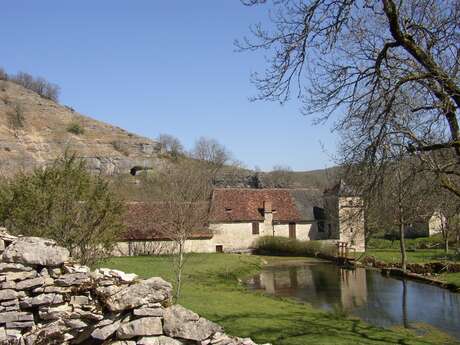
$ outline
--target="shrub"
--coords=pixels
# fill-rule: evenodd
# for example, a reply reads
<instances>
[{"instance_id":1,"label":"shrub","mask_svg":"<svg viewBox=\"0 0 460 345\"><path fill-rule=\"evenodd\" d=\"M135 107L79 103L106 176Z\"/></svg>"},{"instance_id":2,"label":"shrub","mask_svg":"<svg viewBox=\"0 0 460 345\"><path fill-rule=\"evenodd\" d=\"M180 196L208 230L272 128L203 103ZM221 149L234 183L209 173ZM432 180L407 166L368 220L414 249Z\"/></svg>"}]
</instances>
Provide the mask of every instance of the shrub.
<instances>
[{"instance_id":1,"label":"shrub","mask_svg":"<svg viewBox=\"0 0 460 345\"><path fill-rule=\"evenodd\" d=\"M59 95L60 89L57 85L49 82L41 77L34 77L28 73L22 72L18 72L16 75L11 77L11 81L37 93L41 96L45 98L49 99L55 102L58 102Z\"/></svg>"},{"instance_id":2,"label":"shrub","mask_svg":"<svg viewBox=\"0 0 460 345\"><path fill-rule=\"evenodd\" d=\"M84 128L78 123L71 123L67 128L67 130L68 132L76 135L80 135L84 134Z\"/></svg>"},{"instance_id":3,"label":"shrub","mask_svg":"<svg viewBox=\"0 0 460 345\"><path fill-rule=\"evenodd\" d=\"M11 129L16 130L20 129L24 127L25 119L23 111L21 104L17 103L15 103L12 110L8 111L7 114L8 124Z\"/></svg>"},{"instance_id":4,"label":"shrub","mask_svg":"<svg viewBox=\"0 0 460 345\"><path fill-rule=\"evenodd\" d=\"M126 156L129 156L129 151L123 143L124 142L117 140L115 140L111 142L111 144L115 150L121 153Z\"/></svg>"},{"instance_id":5,"label":"shrub","mask_svg":"<svg viewBox=\"0 0 460 345\"><path fill-rule=\"evenodd\" d=\"M316 256L321 255L334 256L336 253L336 246L330 242L324 241L302 241L285 237L269 236L263 236L256 243L256 252L260 254L285 255L290 256Z\"/></svg>"},{"instance_id":6,"label":"shrub","mask_svg":"<svg viewBox=\"0 0 460 345\"><path fill-rule=\"evenodd\" d=\"M21 174L0 183L0 224L6 226L11 233L18 235L45 237L55 239L59 244L68 248L73 256L79 259L85 264L91 264L100 259L110 255L123 227L121 218L123 209L123 204L114 194L106 181L99 177L92 176L86 169L84 161L78 159L73 155L66 155L55 161L52 165L45 168L36 168L31 175Z\"/></svg>"}]
</instances>

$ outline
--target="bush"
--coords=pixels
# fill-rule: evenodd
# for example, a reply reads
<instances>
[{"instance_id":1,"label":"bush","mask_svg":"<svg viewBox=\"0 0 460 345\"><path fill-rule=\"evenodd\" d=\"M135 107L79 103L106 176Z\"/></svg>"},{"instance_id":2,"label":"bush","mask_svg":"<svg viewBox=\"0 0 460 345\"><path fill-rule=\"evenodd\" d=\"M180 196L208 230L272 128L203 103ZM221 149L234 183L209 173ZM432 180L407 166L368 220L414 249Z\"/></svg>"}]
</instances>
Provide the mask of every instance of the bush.
<instances>
[{"instance_id":1,"label":"bush","mask_svg":"<svg viewBox=\"0 0 460 345\"><path fill-rule=\"evenodd\" d=\"M37 93L41 96L45 98L49 99L55 102L58 102L59 95L60 89L56 84L53 84L41 77L34 77L28 73L22 72L18 72L16 75L11 77L11 81Z\"/></svg>"},{"instance_id":2,"label":"bush","mask_svg":"<svg viewBox=\"0 0 460 345\"><path fill-rule=\"evenodd\" d=\"M85 264L91 264L100 259L110 255L123 227L122 218L123 204L114 194L106 181L99 177L92 176L86 169L85 162L67 154L44 169L38 167L31 175L21 174L0 184L0 224L6 226L11 233L18 235L46 237L53 239L70 250L71 254Z\"/></svg>"},{"instance_id":3,"label":"bush","mask_svg":"<svg viewBox=\"0 0 460 345\"><path fill-rule=\"evenodd\" d=\"M260 254L282 255L293 256L317 256L319 255L336 256L336 246L330 242L324 241L302 241L285 237L269 236L263 236L256 243L256 252Z\"/></svg>"},{"instance_id":4,"label":"bush","mask_svg":"<svg viewBox=\"0 0 460 345\"><path fill-rule=\"evenodd\" d=\"M78 123L71 123L67 128L67 130L68 132L76 135L80 135L84 134L84 128Z\"/></svg>"},{"instance_id":5,"label":"bush","mask_svg":"<svg viewBox=\"0 0 460 345\"><path fill-rule=\"evenodd\" d=\"M16 103L11 110L7 112L8 126L13 130L17 130L23 128L25 123L25 119L23 110L21 104L17 103Z\"/></svg>"}]
</instances>

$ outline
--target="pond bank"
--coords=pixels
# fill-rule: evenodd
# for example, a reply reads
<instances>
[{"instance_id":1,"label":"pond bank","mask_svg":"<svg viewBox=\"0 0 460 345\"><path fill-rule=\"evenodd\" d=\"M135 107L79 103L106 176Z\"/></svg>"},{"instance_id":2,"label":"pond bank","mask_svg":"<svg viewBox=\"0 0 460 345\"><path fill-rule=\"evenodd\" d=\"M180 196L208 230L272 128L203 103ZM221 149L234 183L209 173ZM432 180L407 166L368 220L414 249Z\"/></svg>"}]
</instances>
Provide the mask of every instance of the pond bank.
<instances>
[{"instance_id":1,"label":"pond bank","mask_svg":"<svg viewBox=\"0 0 460 345\"><path fill-rule=\"evenodd\" d=\"M316 307L332 312L340 312L345 315L350 314L360 318L376 326L388 328L393 327L417 328L420 323L430 325L441 329L460 339L460 331L458 324L460 317L460 295L435 287L398 277L394 279L381 274L377 269L370 270L363 267L358 267L352 270L339 267L329 262L324 261L300 262L293 261L290 265L266 265L261 272L253 276L246 282L249 288L279 297L288 297L309 303Z\"/></svg>"},{"instance_id":2,"label":"pond bank","mask_svg":"<svg viewBox=\"0 0 460 345\"><path fill-rule=\"evenodd\" d=\"M228 333L251 337L259 342L270 342L277 345L334 344L367 344L398 343L423 345L434 344L455 344L457 343L445 334L434 329L422 334L413 330L405 329L392 330L375 327L355 318L350 318L339 312L325 312L308 304L289 299L279 298L251 291L237 282L258 273L265 265L285 265L288 261L302 262L316 260L308 258L286 258L229 254L193 254L188 256L184 274L184 286L180 303L209 319L223 325ZM136 273L144 277L161 276L170 281L174 280L171 268L171 257L130 257L114 258L100 265Z\"/></svg>"}]
</instances>

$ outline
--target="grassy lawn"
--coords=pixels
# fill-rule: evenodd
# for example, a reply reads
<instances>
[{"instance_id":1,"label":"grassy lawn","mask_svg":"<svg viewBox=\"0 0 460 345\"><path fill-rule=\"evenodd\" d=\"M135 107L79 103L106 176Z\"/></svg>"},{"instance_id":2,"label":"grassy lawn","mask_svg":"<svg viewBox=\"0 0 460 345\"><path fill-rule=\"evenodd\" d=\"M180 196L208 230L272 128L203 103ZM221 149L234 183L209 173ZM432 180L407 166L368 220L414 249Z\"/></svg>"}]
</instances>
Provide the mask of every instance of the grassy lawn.
<instances>
[{"instance_id":1,"label":"grassy lawn","mask_svg":"<svg viewBox=\"0 0 460 345\"><path fill-rule=\"evenodd\" d=\"M278 258L225 254L191 254L187 258L181 304L193 310L203 316L224 326L228 333L244 337L249 336L259 343L270 342L275 345L338 344L449 344L449 339L440 332L434 331L422 336L407 330L384 330L369 325L356 319L346 318L341 315L324 312L313 308L309 305L291 300L277 298L249 291L240 285L237 281L258 271L263 263L269 263L274 260L293 260L293 258ZM160 276L173 282L173 275L171 269L171 257L120 257L104 262L101 266L115 268L128 272L134 272L143 277Z\"/></svg>"},{"instance_id":2,"label":"grassy lawn","mask_svg":"<svg viewBox=\"0 0 460 345\"><path fill-rule=\"evenodd\" d=\"M453 261L457 258L452 254L448 254L446 255L442 249L418 249L414 251L407 251L407 258L408 262L413 263L422 263L444 261ZM400 251L397 249L371 249L367 251L367 254L376 257L378 260L390 263L396 263L400 262L401 258Z\"/></svg>"}]
</instances>

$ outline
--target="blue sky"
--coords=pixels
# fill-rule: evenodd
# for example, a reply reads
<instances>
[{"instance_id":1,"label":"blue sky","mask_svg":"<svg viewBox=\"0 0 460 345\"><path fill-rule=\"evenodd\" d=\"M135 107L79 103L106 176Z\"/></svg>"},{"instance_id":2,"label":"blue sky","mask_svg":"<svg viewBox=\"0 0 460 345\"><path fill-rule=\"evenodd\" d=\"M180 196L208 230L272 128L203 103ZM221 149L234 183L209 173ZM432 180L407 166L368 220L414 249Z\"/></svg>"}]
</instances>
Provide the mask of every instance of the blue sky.
<instances>
[{"instance_id":1,"label":"blue sky","mask_svg":"<svg viewBox=\"0 0 460 345\"><path fill-rule=\"evenodd\" d=\"M250 72L264 70L263 53L236 53L233 41L249 33L248 26L267 18L267 7L245 7L237 0L178 1L138 0L85 0L73 1L51 0L5 0L2 4L0 31L2 39L0 65L11 74L22 70L47 79L61 86L61 103L73 107L80 112L153 139L160 133L167 133L177 136L188 149L199 136L213 137L223 144L249 168L259 167L267 171L275 164L288 165L297 170L319 169L332 165L329 157L336 149L336 135L330 133L331 124L312 126L312 118L301 115L296 99L285 105L269 102L251 102L247 99L257 92L249 80Z\"/></svg>"}]
</instances>

